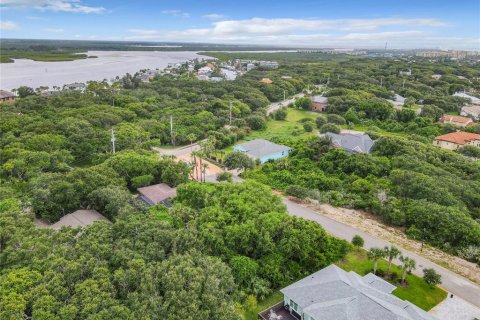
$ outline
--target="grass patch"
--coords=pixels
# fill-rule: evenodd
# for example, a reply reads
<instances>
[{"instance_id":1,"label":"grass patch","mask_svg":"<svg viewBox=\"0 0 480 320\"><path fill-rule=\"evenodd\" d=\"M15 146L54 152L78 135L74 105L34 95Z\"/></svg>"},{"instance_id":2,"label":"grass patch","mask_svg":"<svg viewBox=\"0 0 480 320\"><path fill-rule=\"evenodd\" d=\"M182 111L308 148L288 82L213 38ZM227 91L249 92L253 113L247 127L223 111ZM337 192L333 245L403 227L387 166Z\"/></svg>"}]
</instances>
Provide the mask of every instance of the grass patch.
<instances>
[{"instance_id":1,"label":"grass patch","mask_svg":"<svg viewBox=\"0 0 480 320\"><path fill-rule=\"evenodd\" d=\"M283 294L279 291L275 291L264 299L264 300L258 302L257 306L254 310L244 311L243 314L243 319L248 320L257 320L258 313L278 303L283 300Z\"/></svg>"},{"instance_id":2,"label":"grass patch","mask_svg":"<svg viewBox=\"0 0 480 320\"><path fill-rule=\"evenodd\" d=\"M91 58L96 56L88 56L85 54L63 53L38 52L9 52L3 53L3 51L0 55L0 63L11 63L15 61L12 59L28 59L36 61L52 62L57 61L72 61L82 59Z\"/></svg>"},{"instance_id":3,"label":"grass patch","mask_svg":"<svg viewBox=\"0 0 480 320\"><path fill-rule=\"evenodd\" d=\"M402 273L400 268L393 264L391 269L392 273L397 275L394 280L388 280L398 287L392 293L400 299L409 301L425 311L428 311L446 298L447 292L438 287L431 288L422 278L412 274L407 274L406 279L408 285L407 287L397 286ZM367 254L365 250L356 250L348 253L345 258L336 263L341 268L347 271L353 271L362 276L372 271L373 269L373 261L367 259ZM378 272L376 273L386 272L387 268L387 261L381 259L378 263Z\"/></svg>"}]
</instances>

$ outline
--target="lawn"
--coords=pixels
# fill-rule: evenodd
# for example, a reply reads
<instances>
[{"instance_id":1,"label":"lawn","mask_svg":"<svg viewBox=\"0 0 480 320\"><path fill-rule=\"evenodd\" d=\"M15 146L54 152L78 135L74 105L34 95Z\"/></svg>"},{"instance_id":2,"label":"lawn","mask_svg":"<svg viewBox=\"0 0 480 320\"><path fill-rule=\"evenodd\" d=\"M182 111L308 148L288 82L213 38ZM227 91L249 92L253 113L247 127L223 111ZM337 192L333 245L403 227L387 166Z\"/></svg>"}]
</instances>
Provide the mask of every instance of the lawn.
<instances>
[{"instance_id":1,"label":"lawn","mask_svg":"<svg viewBox=\"0 0 480 320\"><path fill-rule=\"evenodd\" d=\"M294 136L300 138L317 135L318 129L315 127L313 131L309 133L305 132L302 125L298 121L304 118L309 118L315 120L319 115L318 113L307 111L289 108L286 120L277 120L269 119L266 130L252 131L244 140L239 140L236 144L242 143L246 141L249 141L260 138L270 140L273 138L289 138ZM230 146L215 155L219 158L221 158L225 155L233 151L233 146Z\"/></svg>"},{"instance_id":2,"label":"lawn","mask_svg":"<svg viewBox=\"0 0 480 320\"><path fill-rule=\"evenodd\" d=\"M279 291L275 291L263 300L258 302L257 307L253 310L249 311L245 311L243 314L243 318L246 320L256 320L259 313L264 310L278 303L283 300L283 294Z\"/></svg>"},{"instance_id":3,"label":"lawn","mask_svg":"<svg viewBox=\"0 0 480 320\"><path fill-rule=\"evenodd\" d=\"M412 274L407 274L406 279L408 286L406 287L399 286L398 283L392 283L398 287L392 293L399 298L405 300L409 301L424 310L428 311L446 298L447 292L438 287L432 288L421 278ZM373 267L373 261L367 259L366 251L361 250L359 251L353 251L347 254L346 257L337 263L338 266L347 271L353 271L361 275L364 275L372 271ZM387 261L381 260L378 264L378 271L387 271ZM392 265L392 272L397 274L399 279L401 276L402 270L397 265Z\"/></svg>"}]
</instances>

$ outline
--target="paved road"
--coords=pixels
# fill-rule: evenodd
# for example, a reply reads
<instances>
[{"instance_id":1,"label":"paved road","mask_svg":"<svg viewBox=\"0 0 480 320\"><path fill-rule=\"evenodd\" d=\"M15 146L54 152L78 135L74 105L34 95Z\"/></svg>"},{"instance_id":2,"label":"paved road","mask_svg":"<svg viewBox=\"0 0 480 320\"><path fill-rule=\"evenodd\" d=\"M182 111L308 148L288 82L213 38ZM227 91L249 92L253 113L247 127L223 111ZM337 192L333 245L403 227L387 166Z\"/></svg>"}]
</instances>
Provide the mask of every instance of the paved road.
<instances>
[{"instance_id":1,"label":"paved road","mask_svg":"<svg viewBox=\"0 0 480 320\"><path fill-rule=\"evenodd\" d=\"M154 147L152 148L153 150L158 152L163 155L172 155L177 157L192 153L193 151L197 151L201 149L198 143L196 143L188 146L184 146L172 149L163 149L158 147Z\"/></svg>"},{"instance_id":2,"label":"paved road","mask_svg":"<svg viewBox=\"0 0 480 320\"><path fill-rule=\"evenodd\" d=\"M304 96L303 92L298 94L294 95L292 98L284 100L279 102L275 102L271 103L266 112L267 116L271 113L285 106L285 108L289 104L295 101L296 98L299 98Z\"/></svg>"},{"instance_id":3,"label":"paved road","mask_svg":"<svg viewBox=\"0 0 480 320\"><path fill-rule=\"evenodd\" d=\"M365 248L368 249L372 247L384 247L392 244L349 226L334 220L302 206L283 197L283 201L287 207L289 213L293 215L317 222L329 233L337 237L350 241L354 235L359 234L365 241ZM423 277L423 268L434 268L442 277L442 286L443 288L478 307L480 307L480 287L467 279L432 262L416 254L400 248L404 255L408 256L416 260L417 265L417 269L412 272ZM396 263L400 263L398 260Z\"/></svg>"}]
</instances>

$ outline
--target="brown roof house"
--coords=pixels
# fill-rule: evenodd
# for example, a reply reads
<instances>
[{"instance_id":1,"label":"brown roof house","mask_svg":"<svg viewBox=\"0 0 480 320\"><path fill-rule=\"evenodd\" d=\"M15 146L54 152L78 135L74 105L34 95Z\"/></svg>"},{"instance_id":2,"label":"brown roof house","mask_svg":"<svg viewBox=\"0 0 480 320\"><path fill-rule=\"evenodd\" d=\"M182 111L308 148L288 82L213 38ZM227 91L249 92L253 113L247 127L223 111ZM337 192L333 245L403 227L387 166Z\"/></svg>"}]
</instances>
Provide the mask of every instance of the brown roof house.
<instances>
[{"instance_id":1,"label":"brown roof house","mask_svg":"<svg viewBox=\"0 0 480 320\"><path fill-rule=\"evenodd\" d=\"M455 133L444 134L446 135L437 136L433 142L433 145L446 149L452 150L456 150L461 147L465 145L472 145L480 148L480 134L477 134L465 132L453 132Z\"/></svg>"},{"instance_id":2,"label":"brown roof house","mask_svg":"<svg viewBox=\"0 0 480 320\"><path fill-rule=\"evenodd\" d=\"M139 193L139 199L151 206L161 203L168 207L172 206L169 200L176 196L176 188L172 188L164 183L138 188L137 190Z\"/></svg>"},{"instance_id":3,"label":"brown roof house","mask_svg":"<svg viewBox=\"0 0 480 320\"><path fill-rule=\"evenodd\" d=\"M0 103L11 103L15 102L16 97L15 94L12 93L8 91L2 90L0 90Z\"/></svg>"},{"instance_id":4,"label":"brown roof house","mask_svg":"<svg viewBox=\"0 0 480 320\"><path fill-rule=\"evenodd\" d=\"M325 112L328 105L328 97L325 97L320 95L316 95L311 98L312 102L312 111Z\"/></svg>"},{"instance_id":5,"label":"brown roof house","mask_svg":"<svg viewBox=\"0 0 480 320\"><path fill-rule=\"evenodd\" d=\"M83 227L92 224L96 221L110 221L101 214L95 210L78 210L74 212L64 216L57 222L48 227L54 230L60 230L64 226L69 226L74 228L77 227Z\"/></svg>"},{"instance_id":6,"label":"brown roof house","mask_svg":"<svg viewBox=\"0 0 480 320\"><path fill-rule=\"evenodd\" d=\"M464 127L475 125L474 121L471 119L467 117L454 115L444 115L439 121L440 124L452 124L457 126Z\"/></svg>"},{"instance_id":7,"label":"brown roof house","mask_svg":"<svg viewBox=\"0 0 480 320\"><path fill-rule=\"evenodd\" d=\"M267 84L271 84L274 82L270 79L268 78L264 78L259 81L262 83Z\"/></svg>"}]
</instances>

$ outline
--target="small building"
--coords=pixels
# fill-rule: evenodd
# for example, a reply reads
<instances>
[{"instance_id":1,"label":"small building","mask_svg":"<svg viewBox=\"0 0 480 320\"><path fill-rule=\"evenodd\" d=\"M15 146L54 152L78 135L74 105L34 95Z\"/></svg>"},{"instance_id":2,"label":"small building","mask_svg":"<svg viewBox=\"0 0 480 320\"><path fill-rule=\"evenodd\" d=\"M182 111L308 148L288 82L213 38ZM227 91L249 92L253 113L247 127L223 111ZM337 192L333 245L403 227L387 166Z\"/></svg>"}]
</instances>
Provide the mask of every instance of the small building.
<instances>
[{"instance_id":1,"label":"small building","mask_svg":"<svg viewBox=\"0 0 480 320\"><path fill-rule=\"evenodd\" d=\"M474 121L470 118L462 116L452 115L445 115L439 120L439 124L452 124L456 126L463 127L465 127L475 125Z\"/></svg>"},{"instance_id":2,"label":"small building","mask_svg":"<svg viewBox=\"0 0 480 320\"><path fill-rule=\"evenodd\" d=\"M172 188L164 183L159 184L138 188L137 190L139 193L139 199L151 206L155 205L159 203L165 204L166 206L170 207L171 205L169 201L172 198L176 196L176 188Z\"/></svg>"},{"instance_id":3,"label":"small building","mask_svg":"<svg viewBox=\"0 0 480 320\"><path fill-rule=\"evenodd\" d=\"M234 146L234 151L242 152L246 154L251 158L255 160L259 160L262 164L270 160L274 160L282 158L287 157L291 149L290 147L273 143L269 141L262 139L256 139L251 141L250 141Z\"/></svg>"},{"instance_id":4,"label":"small building","mask_svg":"<svg viewBox=\"0 0 480 320\"><path fill-rule=\"evenodd\" d=\"M456 150L465 145L472 145L480 148L480 134L477 134L465 132L453 132L445 135L437 136L433 142L433 145L442 148L450 150Z\"/></svg>"},{"instance_id":5,"label":"small building","mask_svg":"<svg viewBox=\"0 0 480 320\"><path fill-rule=\"evenodd\" d=\"M365 153L369 154L373 145L374 145L374 141L366 133L350 133L352 132L344 133L337 134L335 133L327 132L325 135L331 139L332 145L334 147L341 148L350 153Z\"/></svg>"},{"instance_id":6,"label":"small building","mask_svg":"<svg viewBox=\"0 0 480 320\"><path fill-rule=\"evenodd\" d=\"M260 67L271 69L275 69L278 68L279 65L278 62L274 61L260 61L259 64Z\"/></svg>"},{"instance_id":7,"label":"small building","mask_svg":"<svg viewBox=\"0 0 480 320\"><path fill-rule=\"evenodd\" d=\"M54 230L59 230L65 226L69 226L74 228L79 227L84 227L88 225L92 224L96 221L110 221L95 210L78 210L74 212L64 216L57 222L48 227Z\"/></svg>"},{"instance_id":8,"label":"small building","mask_svg":"<svg viewBox=\"0 0 480 320\"><path fill-rule=\"evenodd\" d=\"M400 110L403 108L406 98L399 95L400 94L395 94L393 100L387 99L387 101L391 103L395 109Z\"/></svg>"},{"instance_id":9,"label":"small building","mask_svg":"<svg viewBox=\"0 0 480 320\"><path fill-rule=\"evenodd\" d=\"M63 89L84 92L86 88L86 85L84 83L80 83L74 82L76 83L67 84L63 86Z\"/></svg>"},{"instance_id":10,"label":"small building","mask_svg":"<svg viewBox=\"0 0 480 320\"><path fill-rule=\"evenodd\" d=\"M215 82L219 82L225 80L221 77L210 77L209 80Z\"/></svg>"},{"instance_id":11,"label":"small building","mask_svg":"<svg viewBox=\"0 0 480 320\"><path fill-rule=\"evenodd\" d=\"M311 98L312 102L312 111L323 112L325 112L328 105L328 97L325 97L320 95L316 95Z\"/></svg>"},{"instance_id":12,"label":"small building","mask_svg":"<svg viewBox=\"0 0 480 320\"><path fill-rule=\"evenodd\" d=\"M255 64L251 63L248 63L246 66L246 71L249 71L255 68L256 67Z\"/></svg>"},{"instance_id":13,"label":"small building","mask_svg":"<svg viewBox=\"0 0 480 320\"><path fill-rule=\"evenodd\" d=\"M476 121L480 121L480 105L472 105L470 106L466 106L461 109L461 115L466 117L470 117Z\"/></svg>"},{"instance_id":14,"label":"small building","mask_svg":"<svg viewBox=\"0 0 480 320\"><path fill-rule=\"evenodd\" d=\"M0 103L11 103L15 102L16 96L11 92L4 90L0 90Z\"/></svg>"},{"instance_id":15,"label":"small building","mask_svg":"<svg viewBox=\"0 0 480 320\"><path fill-rule=\"evenodd\" d=\"M210 74L211 74L213 70L209 67L206 66L201 68L197 71L198 76L199 75L203 75L210 76Z\"/></svg>"},{"instance_id":16,"label":"small building","mask_svg":"<svg viewBox=\"0 0 480 320\"><path fill-rule=\"evenodd\" d=\"M431 77L436 80L439 80L442 76L443 75L437 74L433 74Z\"/></svg>"},{"instance_id":17,"label":"small building","mask_svg":"<svg viewBox=\"0 0 480 320\"><path fill-rule=\"evenodd\" d=\"M406 71L400 71L399 74L401 76L411 76L412 74L411 69L410 69Z\"/></svg>"},{"instance_id":18,"label":"small building","mask_svg":"<svg viewBox=\"0 0 480 320\"><path fill-rule=\"evenodd\" d=\"M397 297L391 293L396 287L371 273L362 277L353 271L347 272L333 264L296 282L287 287L280 290L284 297L282 302L263 311L259 314L258 318L264 320L274 319L291 320L347 320L368 319L377 320L381 319L426 320L435 320L436 318L409 302Z\"/></svg>"},{"instance_id":19,"label":"small building","mask_svg":"<svg viewBox=\"0 0 480 320\"><path fill-rule=\"evenodd\" d=\"M267 84L271 84L274 82L270 79L268 78L264 78L259 81L262 83Z\"/></svg>"}]
</instances>

